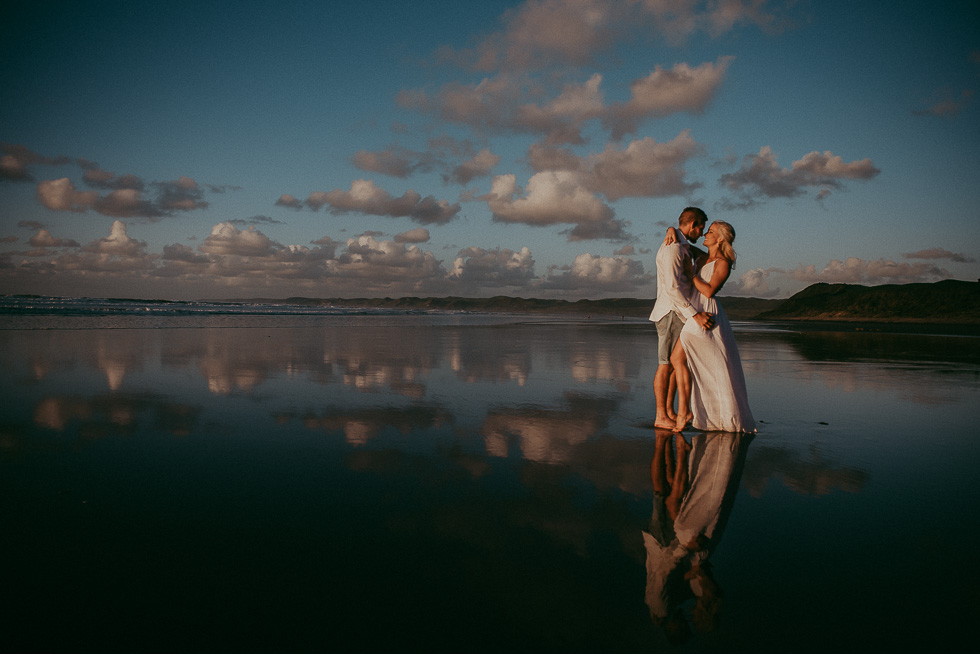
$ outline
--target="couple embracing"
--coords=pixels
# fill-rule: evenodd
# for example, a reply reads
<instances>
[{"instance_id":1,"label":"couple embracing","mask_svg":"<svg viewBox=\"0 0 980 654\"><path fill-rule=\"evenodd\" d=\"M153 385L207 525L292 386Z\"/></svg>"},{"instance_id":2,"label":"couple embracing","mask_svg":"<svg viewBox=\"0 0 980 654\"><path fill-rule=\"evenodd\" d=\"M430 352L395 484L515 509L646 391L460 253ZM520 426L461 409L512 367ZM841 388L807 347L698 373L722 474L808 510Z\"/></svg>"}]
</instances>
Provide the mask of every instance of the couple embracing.
<instances>
[{"instance_id":1,"label":"couple embracing","mask_svg":"<svg viewBox=\"0 0 980 654\"><path fill-rule=\"evenodd\" d=\"M665 239L657 254L657 299L649 320L656 322L658 334L658 367L654 382L657 407L655 427L680 432L688 426L707 431L756 432L755 423L749 408L743 370L731 326L723 309L714 298L730 276L736 258L732 245L736 233L728 223L716 220L706 231L707 215L698 207L687 207L681 213L678 226L669 228ZM703 234L706 253L692 246ZM672 391L676 384L677 412L673 411Z\"/></svg>"}]
</instances>

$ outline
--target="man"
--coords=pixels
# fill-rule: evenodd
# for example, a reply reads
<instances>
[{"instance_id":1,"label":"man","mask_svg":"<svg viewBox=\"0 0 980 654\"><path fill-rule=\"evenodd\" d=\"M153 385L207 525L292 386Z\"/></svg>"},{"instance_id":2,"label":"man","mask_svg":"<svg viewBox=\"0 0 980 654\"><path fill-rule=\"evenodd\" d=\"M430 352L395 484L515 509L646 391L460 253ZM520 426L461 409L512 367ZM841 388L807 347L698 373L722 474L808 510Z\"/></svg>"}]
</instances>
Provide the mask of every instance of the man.
<instances>
[{"instance_id":1,"label":"man","mask_svg":"<svg viewBox=\"0 0 980 654\"><path fill-rule=\"evenodd\" d=\"M677 422L670 418L668 407L668 393L673 370L670 360L670 355L687 320L695 320L703 329L709 329L715 325L711 314L695 311L690 301L693 285L684 272L685 262L691 260L691 243L695 243L703 234L707 221L706 213L698 207L687 207L681 212L678 222L678 241L670 245L661 245L656 256L657 276L657 298L649 320L656 322L658 334L658 368L653 382L657 406L655 428L674 429Z\"/></svg>"}]
</instances>

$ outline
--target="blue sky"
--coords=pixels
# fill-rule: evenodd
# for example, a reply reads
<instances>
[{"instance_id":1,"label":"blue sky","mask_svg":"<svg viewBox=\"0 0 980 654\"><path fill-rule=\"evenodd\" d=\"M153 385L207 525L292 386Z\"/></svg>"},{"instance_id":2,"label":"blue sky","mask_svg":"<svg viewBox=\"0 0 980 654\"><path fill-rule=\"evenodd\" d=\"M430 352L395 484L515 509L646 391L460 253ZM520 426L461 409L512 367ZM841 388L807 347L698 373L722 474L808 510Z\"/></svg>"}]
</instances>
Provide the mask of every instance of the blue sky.
<instances>
[{"instance_id":1,"label":"blue sky","mask_svg":"<svg viewBox=\"0 0 980 654\"><path fill-rule=\"evenodd\" d=\"M683 207L693 204L736 227L739 259L724 294L783 298L817 281L875 284L980 278L980 97L980 8L975 4L650 0L540 0L529 2L244 2L15 2L0 12L0 293L169 298L427 296L654 297L656 247Z\"/></svg>"}]
</instances>

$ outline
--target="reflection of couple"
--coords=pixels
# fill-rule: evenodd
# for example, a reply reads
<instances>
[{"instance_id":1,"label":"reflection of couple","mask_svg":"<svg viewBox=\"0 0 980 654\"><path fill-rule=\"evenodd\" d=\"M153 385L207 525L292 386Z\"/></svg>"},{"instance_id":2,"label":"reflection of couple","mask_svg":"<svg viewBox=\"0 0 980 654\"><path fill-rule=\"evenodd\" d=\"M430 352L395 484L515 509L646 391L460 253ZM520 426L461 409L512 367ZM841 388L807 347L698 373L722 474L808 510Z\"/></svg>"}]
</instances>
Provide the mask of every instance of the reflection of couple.
<instances>
[{"instance_id":1,"label":"reflection of couple","mask_svg":"<svg viewBox=\"0 0 980 654\"><path fill-rule=\"evenodd\" d=\"M646 553L646 600L652 620L663 628L670 642L681 643L691 635L685 608L693 601L691 617L698 631L710 631L716 627L720 616L722 593L712 573L709 558L718 546L735 498L750 436L718 432L697 434L689 445L682 435L658 431L651 472L654 489L654 505L648 531L642 532ZM676 461L670 442L676 440Z\"/></svg>"},{"instance_id":2,"label":"reflection of couple","mask_svg":"<svg viewBox=\"0 0 980 654\"><path fill-rule=\"evenodd\" d=\"M690 424L696 429L736 432L755 432L755 424L748 403L743 371L730 323L715 297L730 275L736 259L732 244L735 232L727 222L714 221L705 233L707 217L700 208L688 207L682 211L677 228L670 228L656 258L658 291L655 306L649 320L656 321L659 341L658 360L659 364L654 382L657 405L656 427L680 431ZM667 401L676 379L677 411L672 410L673 401ZM707 253L692 247L703 234Z\"/></svg>"}]
</instances>

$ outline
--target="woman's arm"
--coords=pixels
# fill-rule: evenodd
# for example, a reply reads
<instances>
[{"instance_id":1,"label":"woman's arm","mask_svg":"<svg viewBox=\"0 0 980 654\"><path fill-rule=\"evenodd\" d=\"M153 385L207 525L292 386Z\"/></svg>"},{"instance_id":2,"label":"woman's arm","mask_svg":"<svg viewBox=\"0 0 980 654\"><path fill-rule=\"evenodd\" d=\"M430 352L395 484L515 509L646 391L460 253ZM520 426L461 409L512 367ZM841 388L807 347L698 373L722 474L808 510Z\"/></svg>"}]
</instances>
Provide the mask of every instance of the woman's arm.
<instances>
[{"instance_id":1,"label":"woman's arm","mask_svg":"<svg viewBox=\"0 0 980 654\"><path fill-rule=\"evenodd\" d=\"M678 242L677 233L676 228L672 227L668 227L663 244L664 245L671 245Z\"/></svg>"},{"instance_id":2,"label":"woman's arm","mask_svg":"<svg viewBox=\"0 0 980 654\"><path fill-rule=\"evenodd\" d=\"M693 282L697 290L705 297L710 298L714 296L723 286L729 277L731 272L731 262L725 259L718 259L716 261L710 281L706 282L698 276L693 277Z\"/></svg>"}]
</instances>

